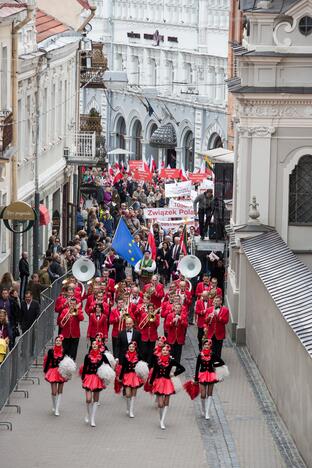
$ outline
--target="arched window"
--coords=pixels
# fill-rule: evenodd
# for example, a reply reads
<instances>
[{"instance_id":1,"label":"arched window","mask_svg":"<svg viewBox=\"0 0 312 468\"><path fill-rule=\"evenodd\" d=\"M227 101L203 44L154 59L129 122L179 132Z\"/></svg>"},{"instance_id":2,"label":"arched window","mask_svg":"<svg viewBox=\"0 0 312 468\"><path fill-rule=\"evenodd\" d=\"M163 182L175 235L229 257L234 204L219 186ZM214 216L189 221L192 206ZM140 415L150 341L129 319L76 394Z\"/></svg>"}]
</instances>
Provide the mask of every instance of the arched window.
<instances>
[{"instance_id":1,"label":"arched window","mask_svg":"<svg viewBox=\"0 0 312 468\"><path fill-rule=\"evenodd\" d=\"M306 155L301 157L297 165L289 176L289 224L312 224L312 155Z\"/></svg>"}]
</instances>

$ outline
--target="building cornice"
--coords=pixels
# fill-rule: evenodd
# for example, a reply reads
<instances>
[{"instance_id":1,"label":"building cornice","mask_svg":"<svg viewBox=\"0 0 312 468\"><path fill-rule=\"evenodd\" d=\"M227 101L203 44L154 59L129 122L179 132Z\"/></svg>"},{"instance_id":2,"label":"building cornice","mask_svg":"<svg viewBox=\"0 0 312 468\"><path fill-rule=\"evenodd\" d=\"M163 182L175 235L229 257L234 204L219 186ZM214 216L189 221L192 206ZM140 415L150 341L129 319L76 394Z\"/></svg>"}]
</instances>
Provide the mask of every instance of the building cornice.
<instances>
[{"instance_id":1,"label":"building cornice","mask_svg":"<svg viewBox=\"0 0 312 468\"><path fill-rule=\"evenodd\" d=\"M261 118L294 118L311 119L312 115L312 98L306 98L295 96L285 96L281 95L273 98L263 96L258 98L252 97L237 98L235 106L235 112L237 116Z\"/></svg>"}]
</instances>

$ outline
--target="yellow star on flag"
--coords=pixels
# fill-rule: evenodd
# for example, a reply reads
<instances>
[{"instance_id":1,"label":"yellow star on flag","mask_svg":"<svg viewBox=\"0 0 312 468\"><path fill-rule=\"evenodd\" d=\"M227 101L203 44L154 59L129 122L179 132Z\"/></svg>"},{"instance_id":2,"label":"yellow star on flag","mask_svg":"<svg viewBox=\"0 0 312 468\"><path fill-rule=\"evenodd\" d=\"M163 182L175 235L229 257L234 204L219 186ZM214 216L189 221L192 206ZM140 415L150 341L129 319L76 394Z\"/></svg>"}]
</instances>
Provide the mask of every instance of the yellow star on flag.
<instances>
[{"instance_id":1,"label":"yellow star on flag","mask_svg":"<svg viewBox=\"0 0 312 468\"><path fill-rule=\"evenodd\" d=\"M135 260L134 257L131 257L131 261L134 261Z\"/></svg>"},{"instance_id":2,"label":"yellow star on flag","mask_svg":"<svg viewBox=\"0 0 312 468\"><path fill-rule=\"evenodd\" d=\"M135 242L135 240L133 238L132 241L133 245Z\"/></svg>"},{"instance_id":3,"label":"yellow star on flag","mask_svg":"<svg viewBox=\"0 0 312 468\"><path fill-rule=\"evenodd\" d=\"M132 244L131 243L127 244L130 246L128 247L132 247Z\"/></svg>"},{"instance_id":4,"label":"yellow star on flag","mask_svg":"<svg viewBox=\"0 0 312 468\"><path fill-rule=\"evenodd\" d=\"M132 251L130 248L128 251L131 255Z\"/></svg>"}]
</instances>

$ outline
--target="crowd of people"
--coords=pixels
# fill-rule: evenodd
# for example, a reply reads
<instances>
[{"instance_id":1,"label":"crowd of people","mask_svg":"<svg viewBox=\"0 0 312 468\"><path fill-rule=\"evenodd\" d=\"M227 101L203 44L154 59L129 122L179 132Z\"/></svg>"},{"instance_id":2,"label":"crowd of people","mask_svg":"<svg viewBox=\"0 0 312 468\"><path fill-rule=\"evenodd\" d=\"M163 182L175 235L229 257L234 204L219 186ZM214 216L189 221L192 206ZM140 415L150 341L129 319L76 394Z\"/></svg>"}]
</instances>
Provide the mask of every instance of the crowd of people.
<instances>
[{"instance_id":1,"label":"crowd of people","mask_svg":"<svg viewBox=\"0 0 312 468\"><path fill-rule=\"evenodd\" d=\"M184 371L181 360L188 328L195 323L198 329L199 354L194 378L201 388L203 414L208 420L213 386L218 380L213 367L223 363L221 356L226 324L229 318L228 309L222 305L224 268L221 256L207 253L203 261L200 276L189 280L179 272L179 260L190 251L195 236L206 237L212 215L217 216L212 200L207 204L207 213L200 215L200 226L196 220L187 228L187 252L182 248L181 240L184 224L164 229L160 222L150 221L144 217L144 207L167 207L164 183L155 173L151 182L135 182L128 173L120 169L116 170L84 170L84 183L93 185L98 189L91 195L82 197L76 220L76 234L66 247L61 245L59 233L53 230L41 268L30 277L26 251L22 253L20 264L20 288L9 274L4 275L0 284L0 336L12 347L17 336L25 331L39 315L40 292L58 278L70 271L75 261L82 256L91 260L95 266L95 276L84 289L73 275L63 282L62 292L54 303L59 333L54 346L49 352L44 368L46 379L50 382L54 414L59 415L60 399L66 379L57 370L65 355L76 361L80 335L80 328L82 320L88 320L87 337L91 344L82 368L82 385L86 393L87 415L85 420L95 427L95 417L100 391L105 388L105 383L97 375L98 368L104 363L113 365L105 356L110 342L116 369L116 381L122 386L127 402L127 414L134 418L134 403L137 390L142 387L156 395L160 414L160 426L163 430L170 397L175 391L171 377ZM121 217L125 222L135 243L142 252L142 259L132 268L112 247L112 239ZM135 373L136 364L141 360L147 363L150 372L145 382ZM156 247L156 256L152 259L152 250L148 240L151 224ZM199 198L199 211L204 208Z\"/></svg>"}]
</instances>

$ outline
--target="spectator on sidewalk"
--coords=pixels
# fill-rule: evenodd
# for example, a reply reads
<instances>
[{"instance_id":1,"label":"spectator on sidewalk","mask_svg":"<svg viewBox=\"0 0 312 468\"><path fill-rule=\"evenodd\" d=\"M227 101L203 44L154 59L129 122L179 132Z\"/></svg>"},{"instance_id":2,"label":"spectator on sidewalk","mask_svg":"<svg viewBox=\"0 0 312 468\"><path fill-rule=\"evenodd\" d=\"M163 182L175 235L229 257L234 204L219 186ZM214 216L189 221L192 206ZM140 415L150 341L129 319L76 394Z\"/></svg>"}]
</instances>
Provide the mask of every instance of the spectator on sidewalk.
<instances>
[{"instance_id":1,"label":"spectator on sidewalk","mask_svg":"<svg viewBox=\"0 0 312 468\"><path fill-rule=\"evenodd\" d=\"M12 331L12 338L10 342L10 348L14 346L15 337L19 335L18 331L19 313L19 309L15 306L15 302L11 296L8 289L3 289L0 296L0 309L4 309L6 311L10 327ZM17 290L15 290L15 294L18 296ZM17 304L19 300L17 296Z\"/></svg>"},{"instance_id":2,"label":"spectator on sidewalk","mask_svg":"<svg viewBox=\"0 0 312 468\"><path fill-rule=\"evenodd\" d=\"M21 303L21 325L22 333L25 333L31 326L35 320L39 317L40 313L40 306L38 301L34 300L31 291L26 291L25 295L25 299Z\"/></svg>"},{"instance_id":3,"label":"spectator on sidewalk","mask_svg":"<svg viewBox=\"0 0 312 468\"><path fill-rule=\"evenodd\" d=\"M79 232L79 231L84 230L85 224L83 216L81 212L81 208L79 207L77 208L76 221L76 232L80 233Z\"/></svg>"},{"instance_id":4,"label":"spectator on sidewalk","mask_svg":"<svg viewBox=\"0 0 312 468\"><path fill-rule=\"evenodd\" d=\"M27 252L23 252L21 258L19 262L19 274L21 282L20 283L20 296L21 300L23 300L27 287L29 275L30 275L28 259L28 254Z\"/></svg>"},{"instance_id":5,"label":"spectator on sidewalk","mask_svg":"<svg viewBox=\"0 0 312 468\"><path fill-rule=\"evenodd\" d=\"M48 270L51 282L55 281L57 279L65 274L65 272L63 268L61 266L61 260L60 255L56 254L54 254L52 258L52 261L50 265Z\"/></svg>"},{"instance_id":6,"label":"spectator on sidewalk","mask_svg":"<svg viewBox=\"0 0 312 468\"><path fill-rule=\"evenodd\" d=\"M49 287L51 283L50 278L48 271L50 263L49 260L45 259L38 273L40 285L44 287L45 288Z\"/></svg>"},{"instance_id":7,"label":"spectator on sidewalk","mask_svg":"<svg viewBox=\"0 0 312 468\"><path fill-rule=\"evenodd\" d=\"M28 290L31 291L32 295L34 300L38 301L40 304L40 294L43 289L45 289L44 286L43 286L40 284L39 275L38 273L34 273L33 275L32 273L31 279L28 284Z\"/></svg>"},{"instance_id":8,"label":"spectator on sidewalk","mask_svg":"<svg viewBox=\"0 0 312 468\"><path fill-rule=\"evenodd\" d=\"M14 279L11 273L9 272L5 272L7 273L4 273L1 279L0 286L0 292L4 289L8 289L9 291L12 287L14 282Z\"/></svg>"}]
</instances>

